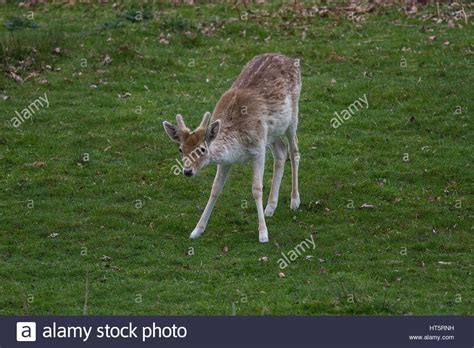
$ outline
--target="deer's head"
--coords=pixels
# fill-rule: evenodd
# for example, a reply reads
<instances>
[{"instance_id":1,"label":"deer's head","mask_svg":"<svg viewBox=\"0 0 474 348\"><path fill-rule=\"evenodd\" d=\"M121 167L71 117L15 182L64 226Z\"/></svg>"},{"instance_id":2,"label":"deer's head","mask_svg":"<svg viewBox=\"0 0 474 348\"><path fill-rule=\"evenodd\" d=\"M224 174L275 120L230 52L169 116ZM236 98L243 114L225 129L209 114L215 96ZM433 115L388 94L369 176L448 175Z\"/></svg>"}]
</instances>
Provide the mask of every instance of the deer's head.
<instances>
[{"instance_id":1,"label":"deer's head","mask_svg":"<svg viewBox=\"0 0 474 348\"><path fill-rule=\"evenodd\" d=\"M171 140L179 144L179 150L182 156L183 168L183 174L187 176L195 175L198 171L208 164L210 159L209 148L210 144L218 135L220 127L220 121L217 120L209 124L211 115L208 111L204 115L200 125L193 131L186 127L183 118L179 113L176 117L177 126L174 125L166 121L163 124L165 131Z\"/></svg>"}]
</instances>

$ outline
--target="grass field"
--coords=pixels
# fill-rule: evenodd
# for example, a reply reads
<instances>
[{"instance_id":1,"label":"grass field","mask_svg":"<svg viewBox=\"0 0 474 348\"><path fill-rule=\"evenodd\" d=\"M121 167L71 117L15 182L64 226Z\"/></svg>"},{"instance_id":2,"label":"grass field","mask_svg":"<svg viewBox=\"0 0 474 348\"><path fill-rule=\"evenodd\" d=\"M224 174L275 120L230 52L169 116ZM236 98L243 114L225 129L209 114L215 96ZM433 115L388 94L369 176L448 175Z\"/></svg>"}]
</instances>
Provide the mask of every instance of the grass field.
<instances>
[{"instance_id":1,"label":"grass field","mask_svg":"<svg viewBox=\"0 0 474 348\"><path fill-rule=\"evenodd\" d=\"M403 15L395 8L378 9L354 21L343 15L304 17L278 5L253 6L251 13L228 5L176 6L158 5L136 15L139 5L42 5L35 7L1 5L0 152L0 315L64 314L69 315L214 315L473 314L473 277L472 178L474 77L473 73L474 33L472 22L456 21L455 26ZM172 168L179 153L163 131L162 122L182 113L189 124L196 127L205 111L210 111L250 58L263 52L279 52L301 59L303 86L300 104L300 189L302 205L296 212L289 209L291 181L289 161L286 166L278 210L267 222L271 243L258 243L257 215L251 192L251 169L249 165L235 166L204 235L196 241L187 239L206 204L216 167L209 167L194 179L173 175ZM331 124L332 118L365 94L369 105L335 128ZM316 247L306 250L285 269L280 269L278 260L312 235ZM35 114L15 128L12 119L45 94L49 104L33 110ZM263 194L268 195L272 161L269 153Z\"/></svg>"}]
</instances>

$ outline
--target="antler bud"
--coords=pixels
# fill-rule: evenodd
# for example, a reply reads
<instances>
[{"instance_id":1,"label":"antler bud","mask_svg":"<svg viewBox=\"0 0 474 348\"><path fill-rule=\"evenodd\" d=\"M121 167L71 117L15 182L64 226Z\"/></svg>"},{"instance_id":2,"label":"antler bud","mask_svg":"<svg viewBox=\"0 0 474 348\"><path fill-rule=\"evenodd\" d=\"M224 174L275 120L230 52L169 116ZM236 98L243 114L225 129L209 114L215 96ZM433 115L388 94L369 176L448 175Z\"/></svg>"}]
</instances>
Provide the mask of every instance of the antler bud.
<instances>
[{"instance_id":1,"label":"antler bud","mask_svg":"<svg viewBox=\"0 0 474 348\"><path fill-rule=\"evenodd\" d=\"M210 112L206 112L204 115L200 125L199 128L203 129L207 129L211 115L211 113Z\"/></svg>"},{"instance_id":2,"label":"antler bud","mask_svg":"<svg viewBox=\"0 0 474 348\"><path fill-rule=\"evenodd\" d=\"M183 118L181 114L177 114L176 117L176 119L179 130L183 131L187 130L187 127L185 126Z\"/></svg>"}]
</instances>

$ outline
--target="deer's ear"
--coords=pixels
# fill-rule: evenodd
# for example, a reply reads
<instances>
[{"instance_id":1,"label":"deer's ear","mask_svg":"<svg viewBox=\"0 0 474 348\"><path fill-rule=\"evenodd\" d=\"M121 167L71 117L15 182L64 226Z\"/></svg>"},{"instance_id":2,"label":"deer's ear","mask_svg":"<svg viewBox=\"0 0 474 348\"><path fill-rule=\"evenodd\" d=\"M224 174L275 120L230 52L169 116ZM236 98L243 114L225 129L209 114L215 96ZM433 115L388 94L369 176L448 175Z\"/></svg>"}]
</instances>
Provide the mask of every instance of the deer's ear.
<instances>
[{"instance_id":1,"label":"deer's ear","mask_svg":"<svg viewBox=\"0 0 474 348\"><path fill-rule=\"evenodd\" d=\"M163 124L164 129L166 133L172 141L177 142L175 143L180 143L180 133L177 127L170 123L166 121L164 121Z\"/></svg>"},{"instance_id":2,"label":"deer's ear","mask_svg":"<svg viewBox=\"0 0 474 348\"><path fill-rule=\"evenodd\" d=\"M216 139L217 135L218 136L220 128L220 120L215 120L217 121L212 122L209 126L206 133L206 141L209 143Z\"/></svg>"}]
</instances>

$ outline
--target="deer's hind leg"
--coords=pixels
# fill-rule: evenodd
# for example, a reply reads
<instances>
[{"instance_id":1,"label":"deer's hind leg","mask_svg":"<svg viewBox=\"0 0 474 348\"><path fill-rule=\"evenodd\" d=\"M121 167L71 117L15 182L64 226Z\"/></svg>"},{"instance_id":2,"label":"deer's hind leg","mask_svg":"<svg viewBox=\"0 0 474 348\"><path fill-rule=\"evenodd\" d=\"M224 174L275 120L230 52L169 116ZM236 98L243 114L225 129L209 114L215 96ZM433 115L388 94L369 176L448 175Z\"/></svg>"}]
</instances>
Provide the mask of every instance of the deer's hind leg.
<instances>
[{"instance_id":1,"label":"deer's hind leg","mask_svg":"<svg viewBox=\"0 0 474 348\"><path fill-rule=\"evenodd\" d=\"M287 137L289 142L289 148L291 164L292 176L292 182L291 201L290 208L295 210L299 208L300 202L300 197L298 187L299 165L300 158L300 154L298 146L297 130L298 122L298 98L295 98L293 109L292 121L286 132Z\"/></svg>"},{"instance_id":2,"label":"deer's hind leg","mask_svg":"<svg viewBox=\"0 0 474 348\"><path fill-rule=\"evenodd\" d=\"M287 155L287 149L283 141L279 137L272 145L272 152L274 159L273 170L273 174L270 193L268 199L267 205L265 209L265 216L273 216L278 204L278 199L280 187L282 179L284 172L284 167Z\"/></svg>"},{"instance_id":3,"label":"deer's hind leg","mask_svg":"<svg viewBox=\"0 0 474 348\"><path fill-rule=\"evenodd\" d=\"M257 209L259 226L259 240L262 244L268 242L268 232L265 220L263 205L262 195L263 189L263 179L265 163L265 146L262 146L259 152L255 156L253 160L253 176L252 191L255 201Z\"/></svg>"}]
</instances>

